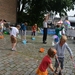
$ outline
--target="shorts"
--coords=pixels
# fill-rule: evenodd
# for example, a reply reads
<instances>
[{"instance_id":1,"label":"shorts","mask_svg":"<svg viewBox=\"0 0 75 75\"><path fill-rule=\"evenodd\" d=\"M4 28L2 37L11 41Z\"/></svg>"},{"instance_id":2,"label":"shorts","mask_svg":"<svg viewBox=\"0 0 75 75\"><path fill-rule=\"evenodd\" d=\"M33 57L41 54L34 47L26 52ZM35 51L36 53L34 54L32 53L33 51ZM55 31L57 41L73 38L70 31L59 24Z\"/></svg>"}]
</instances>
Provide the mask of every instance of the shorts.
<instances>
[{"instance_id":1,"label":"shorts","mask_svg":"<svg viewBox=\"0 0 75 75\"><path fill-rule=\"evenodd\" d=\"M11 41L12 43L16 43L17 41L16 36L15 38L12 34L11 36Z\"/></svg>"},{"instance_id":2,"label":"shorts","mask_svg":"<svg viewBox=\"0 0 75 75\"><path fill-rule=\"evenodd\" d=\"M40 69L37 69L36 74L39 75L48 75L48 71L47 70L44 72L40 71Z\"/></svg>"},{"instance_id":3,"label":"shorts","mask_svg":"<svg viewBox=\"0 0 75 75\"><path fill-rule=\"evenodd\" d=\"M58 61L59 59L61 69L63 69L64 63L64 57L62 58L58 58ZM55 58L55 67L58 68L59 66L58 62Z\"/></svg>"}]
</instances>

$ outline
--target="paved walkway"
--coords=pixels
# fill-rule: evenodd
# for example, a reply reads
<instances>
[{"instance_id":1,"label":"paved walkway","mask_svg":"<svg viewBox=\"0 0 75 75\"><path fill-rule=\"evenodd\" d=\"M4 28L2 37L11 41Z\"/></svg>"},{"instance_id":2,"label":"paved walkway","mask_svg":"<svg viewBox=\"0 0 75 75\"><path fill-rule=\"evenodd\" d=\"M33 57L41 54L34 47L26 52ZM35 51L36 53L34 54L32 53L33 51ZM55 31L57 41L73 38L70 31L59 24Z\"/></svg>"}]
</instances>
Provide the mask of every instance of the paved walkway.
<instances>
[{"instance_id":1,"label":"paved walkway","mask_svg":"<svg viewBox=\"0 0 75 75\"><path fill-rule=\"evenodd\" d=\"M35 72L41 60L46 53L47 51L51 46L52 36L48 36L47 43L48 44L42 44L42 37L41 35L37 36L35 40L33 41L30 36L27 36L28 43L25 45L20 41L22 40L18 40L17 49L17 51L11 51L11 46L10 39L9 35L5 35L5 38L4 39L0 39L0 75L35 75ZM72 70L73 70L73 65L70 59L70 58L69 54L66 50L65 55L66 53L65 60L63 74L66 75L75 75ZM71 48L74 54L74 58L75 56L75 43L72 42L74 41L68 40L69 45ZM45 51L44 53L40 53L39 50L42 46L45 50ZM48 68L49 72L49 75L52 75L52 73ZM53 62L54 64L54 60L53 58Z\"/></svg>"}]
</instances>

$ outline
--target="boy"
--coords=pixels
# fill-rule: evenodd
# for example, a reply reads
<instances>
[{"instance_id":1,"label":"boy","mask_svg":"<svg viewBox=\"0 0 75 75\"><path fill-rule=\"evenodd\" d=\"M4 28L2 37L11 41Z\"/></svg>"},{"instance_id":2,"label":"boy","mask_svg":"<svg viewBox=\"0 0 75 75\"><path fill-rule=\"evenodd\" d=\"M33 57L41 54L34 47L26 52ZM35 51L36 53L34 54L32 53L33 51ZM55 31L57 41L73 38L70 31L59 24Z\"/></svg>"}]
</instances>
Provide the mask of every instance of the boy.
<instances>
[{"instance_id":1,"label":"boy","mask_svg":"<svg viewBox=\"0 0 75 75\"><path fill-rule=\"evenodd\" d=\"M56 74L58 71L58 66L59 66L58 62L59 61L61 69L62 71L63 69L63 67L64 63L63 65L64 61L64 54L65 48L69 51L71 59L73 58L73 54L72 51L66 42L67 41L67 37L64 35L63 34L60 40L55 46L55 48L57 51L56 59L55 64L56 69L55 72ZM60 75L62 75L61 71L60 70ZM57 60L58 58L58 61Z\"/></svg>"},{"instance_id":2,"label":"boy","mask_svg":"<svg viewBox=\"0 0 75 75\"><path fill-rule=\"evenodd\" d=\"M12 50L15 51L16 50L17 38L16 37L19 32L20 26L20 25L15 26L17 27L10 27L10 35L12 46Z\"/></svg>"},{"instance_id":3,"label":"boy","mask_svg":"<svg viewBox=\"0 0 75 75\"><path fill-rule=\"evenodd\" d=\"M28 23L26 22L22 24L21 27L21 38L22 42L24 40L26 40L26 32Z\"/></svg>"}]
</instances>

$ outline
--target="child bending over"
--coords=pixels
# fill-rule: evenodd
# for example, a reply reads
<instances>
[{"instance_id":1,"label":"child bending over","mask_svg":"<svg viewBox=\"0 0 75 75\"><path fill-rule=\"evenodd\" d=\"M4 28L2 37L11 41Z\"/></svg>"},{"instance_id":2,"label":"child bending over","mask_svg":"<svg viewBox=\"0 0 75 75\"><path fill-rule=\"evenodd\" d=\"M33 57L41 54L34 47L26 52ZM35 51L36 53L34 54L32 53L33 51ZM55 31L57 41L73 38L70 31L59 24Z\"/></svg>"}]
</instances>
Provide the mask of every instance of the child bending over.
<instances>
[{"instance_id":1,"label":"child bending over","mask_svg":"<svg viewBox=\"0 0 75 75\"><path fill-rule=\"evenodd\" d=\"M43 59L36 72L37 75L48 75L47 67L48 68L49 67L50 68L53 73L54 71L54 69L52 65L52 61L51 58L54 58L55 54L57 53L55 49L54 48L50 48L47 53L47 54Z\"/></svg>"}]
</instances>

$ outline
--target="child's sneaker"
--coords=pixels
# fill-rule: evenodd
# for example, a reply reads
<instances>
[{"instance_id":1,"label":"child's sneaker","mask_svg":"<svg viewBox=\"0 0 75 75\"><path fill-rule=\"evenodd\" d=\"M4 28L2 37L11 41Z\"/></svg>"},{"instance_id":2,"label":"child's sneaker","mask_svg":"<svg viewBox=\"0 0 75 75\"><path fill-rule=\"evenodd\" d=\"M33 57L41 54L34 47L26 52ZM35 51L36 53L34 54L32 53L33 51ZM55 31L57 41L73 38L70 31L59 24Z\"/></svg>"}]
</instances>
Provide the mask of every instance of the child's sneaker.
<instances>
[{"instance_id":1,"label":"child's sneaker","mask_svg":"<svg viewBox=\"0 0 75 75\"><path fill-rule=\"evenodd\" d=\"M58 75L62 75L61 71L59 71Z\"/></svg>"},{"instance_id":2,"label":"child's sneaker","mask_svg":"<svg viewBox=\"0 0 75 75\"><path fill-rule=\"evenodd\" d=\"M16 48L12 48L12 51L17 51Z\"/></svg>"},{"instance_id":3,"label":"child's sneaker","mask_svg":"<svg viewBox=\"0 0 75 75\"><path fill-rule=\"evenodd\" d=\"M58 71L56 70L55 69L54 75L58 75Z\"/></svg>"},{"instance_id":4,"label":"child's sneaker","mask_svg":"<svg viewBox=\"0 0 75 75\"><path fill-rule=\"evenodd\" d=\"M52 46L56 45L55 44L53 40L52 42Z\"/></svg>"},{"instance_id":5,"label":"child's sneaker","mask_svg":"<svg viewBox=\"0 0 75 75\"><path fill-rule=\"evenodd\" d=\"M14 48L10 49L13 51L14 51Z\"/></svg>"}]
</instances>

